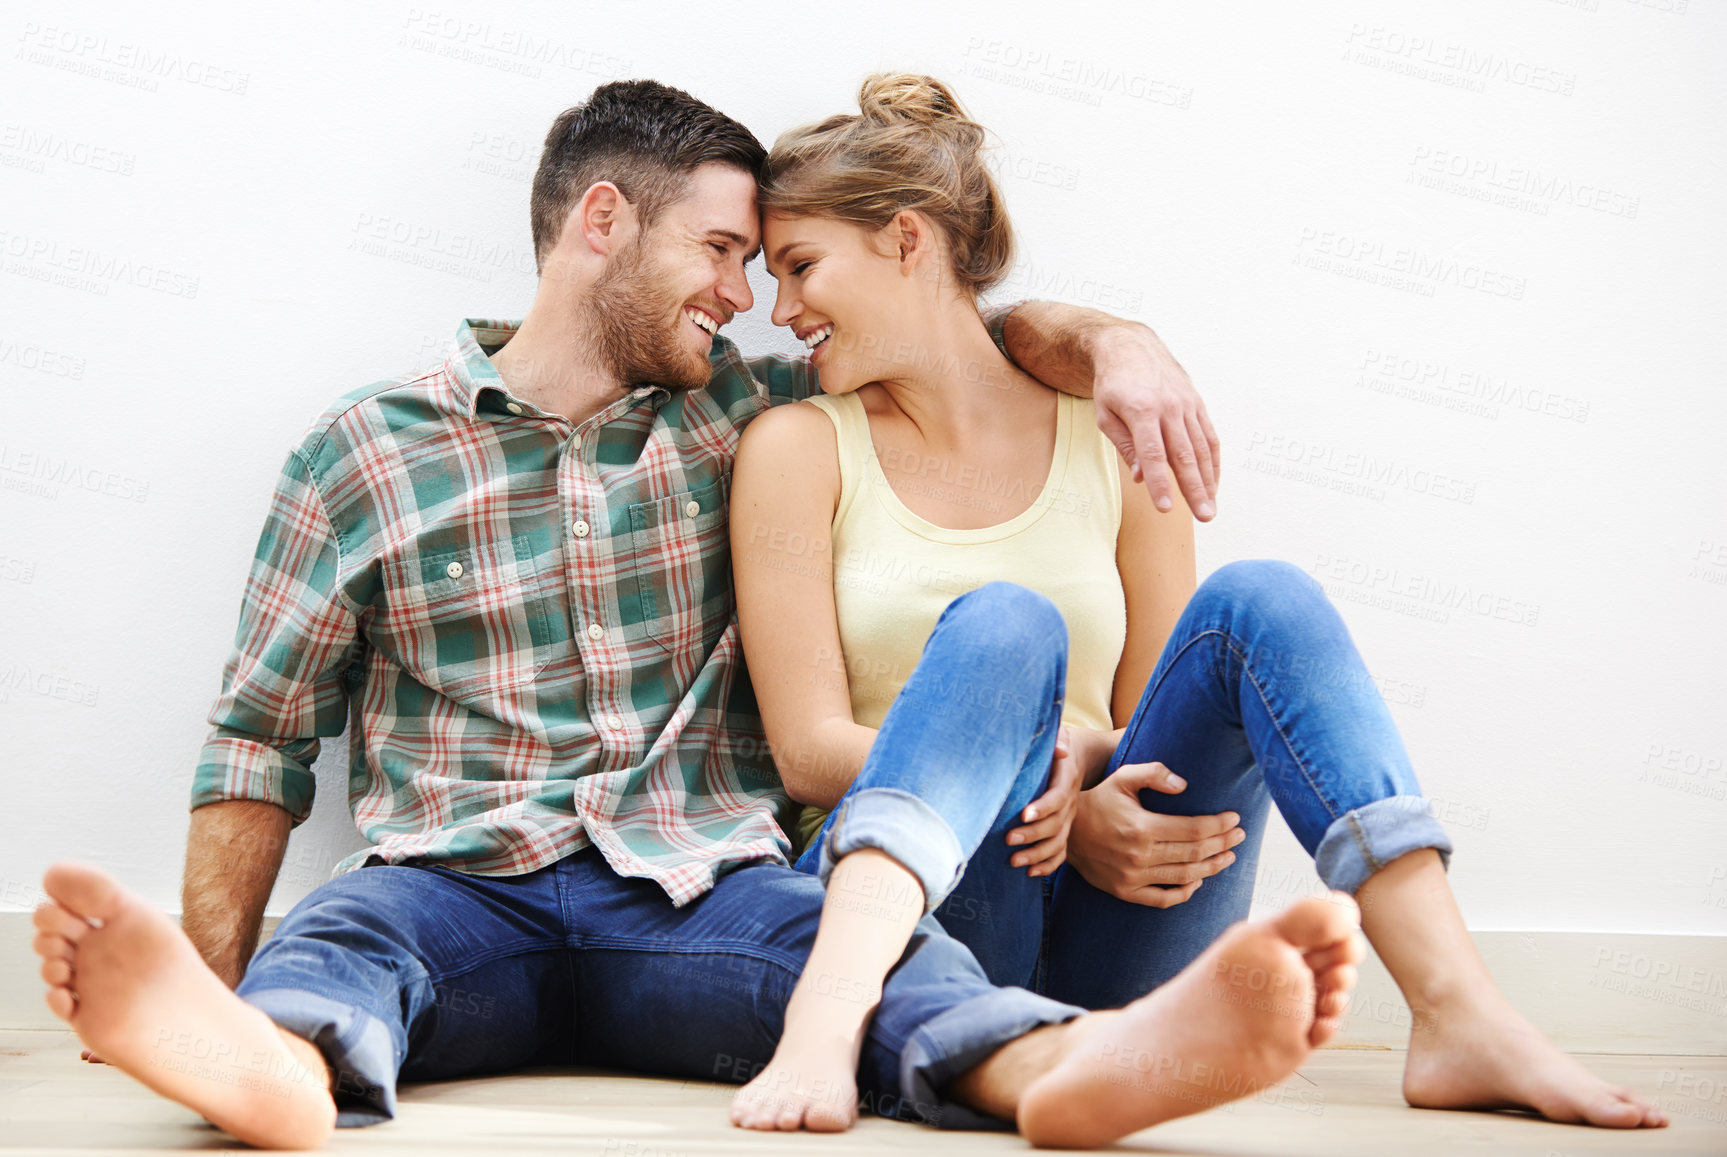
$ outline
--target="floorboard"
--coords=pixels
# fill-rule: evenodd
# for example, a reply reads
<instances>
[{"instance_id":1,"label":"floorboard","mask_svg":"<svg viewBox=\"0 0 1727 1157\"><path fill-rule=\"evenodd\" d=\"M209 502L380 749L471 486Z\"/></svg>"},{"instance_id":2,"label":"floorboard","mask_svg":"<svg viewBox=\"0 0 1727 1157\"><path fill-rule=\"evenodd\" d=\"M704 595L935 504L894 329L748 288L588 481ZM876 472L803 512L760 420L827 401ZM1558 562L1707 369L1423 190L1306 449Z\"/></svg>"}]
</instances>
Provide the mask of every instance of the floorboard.
<instances>
[{"instance_id":1,"label":"floorboard","mask_svg":"<svg viewBox=\"0 0 1727 1157\"><path fill-rule=\"evenodd\" d=\"M1403 1053L1386 1049L1323 1049L1292 1079L1262 1096L1137 1134L1108 1152L1299 1157L1416 1157L1468 1153L1562 1157L1578 1154L1727 1155L1727 1057L1590 1055L1580 1058L1591 1071L1654 1095L1674 1118L1669 1129L1631 1134L1558 1125L1515 1114L1433 1112L1408 1108L1397 1093ZM764 1135L735 1130L724 1120L731 1087L604 1072L544 1068L485 1078L404 1087L399 1119L381 1127L340 1131L328 1150L339 1153L438 1155L554 1153L579 1157L738 1157L757 1154L970 1154L1025 1152L1028 1146L1011 1134L945 1132L870 1117L844 1136ZM216 1151L237 1146L230 1138L111 1069L82 1063L72 1034L46 1031L0 1031L0 1150L68 1155Z\"/></svg>"}]
</instances>

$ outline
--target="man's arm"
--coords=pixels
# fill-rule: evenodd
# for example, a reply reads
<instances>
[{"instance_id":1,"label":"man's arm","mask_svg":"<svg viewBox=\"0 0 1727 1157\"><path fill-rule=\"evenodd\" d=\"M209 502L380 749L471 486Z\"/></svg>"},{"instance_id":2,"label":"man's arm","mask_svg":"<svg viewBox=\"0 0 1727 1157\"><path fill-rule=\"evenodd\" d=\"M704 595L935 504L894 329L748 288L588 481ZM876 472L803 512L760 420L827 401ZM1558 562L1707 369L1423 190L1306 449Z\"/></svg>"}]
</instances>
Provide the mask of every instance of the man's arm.
<instances>
[{"instance_id":1,"label":"man's arm","mask_svg":"<svg viewBox=\"0 0 1727 1157\"><path fill-rule=\"evenodd\" d=\"M183 927L208 964L230 985L237 984L256 945L260 921L282 861L289 830L310 815L316 785L311 769L323 738L341 734L349 718L347 674L359 650L357 616L341 591L342 561L334 529L304 460L291 452L279 477L245 588L234 650L223 672L222 691L210 713L211 730L194 775L183 898Z\"/></svg>"},{"instance_id":2,"label":"man's arm","mask_svg":"<svg viewBox=\"0 0 1727 1157\"><path fill-rule=\"evenodd\" d=\"M1184 370L1149 327L1084 307L1033 301L986 311L984 318L999 347L1018 367L1056 390L1095 400L1099 426L1122 454L1136 481L1144 481L1159 511L1173 511L1171 472L1195 517L1204 522L1213 519L1221 464L1219 441L1204 404ZM760 395L735 384L759 382L770 406L791 402L818 394L817 374L807 359L779 356L744 357L728 340L719 340L710 356L715 372L710 389L740 424L760 413Z\"/></svg>"},{"instance_id":3,"label":"man's arm","mask_svg":"<svg viewBox=\"0 0 1727 1157\"><path fill-rule=\"evenodd\" d=\"M182 894L182 928L208 964L231 989L238 984L257 945L263 913L282 862L292 822L291 814L275 804L251 800L233 800L205 806L192 813Z\"/></svg>"},{"instance_id":4,"label":"man's arm","mask_svg":"<svg viewBox=\"0 0 1727 1157\"><path fill-rule=\"evenodd\" d=\"M1035 301L988 312L984 317L1002 349L1022 370L1057 390L1095 400L1099 426L1122 454L1137 481L1144 481L1159 511L1173 510L1170 471L1196 518L1207 522L1214 516L1221 461L1219 442L1203 402L1183 369L1149 327L1083 307Z\"/></svg>"}]
</instances>

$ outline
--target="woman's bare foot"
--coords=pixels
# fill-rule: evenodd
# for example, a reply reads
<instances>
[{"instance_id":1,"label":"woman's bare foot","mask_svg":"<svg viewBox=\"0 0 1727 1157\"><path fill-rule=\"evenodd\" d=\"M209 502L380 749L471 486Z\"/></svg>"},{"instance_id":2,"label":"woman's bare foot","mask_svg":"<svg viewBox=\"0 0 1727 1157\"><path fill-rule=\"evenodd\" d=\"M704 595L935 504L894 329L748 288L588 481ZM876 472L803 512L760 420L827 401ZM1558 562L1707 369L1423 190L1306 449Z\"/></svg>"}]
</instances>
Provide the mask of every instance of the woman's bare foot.
<instances>
[{"instance_id":1,"label":"woman's bare foot","mask_svg":"<svg viewBox=\"0 0 1727 1157\"><path fill-rule=\"evenodd\" d=\"M1488 981L1484 988L1477 981L1435 1009L1416 1014L1403 1078L1403 1095L1411 1106L1440 1109L1531 1109L1553 1121L1613 1128L1664 1127L1670 1122L1666 1113L1629 1089L1606 1083L1551 1043Z\"/></svg>"},{"instance_id":2,"label":"woman's bare foot","mask_svg":"<svg viewBox=\"0 0 1727 1157\"><path fill-rule=\"evenodd\" d=\"M729 1113L734 1126L763 1130L838 1132L851 1128L858 1116L857 1067L865 1031L880 1001L883 980L906 948L913 927L923 913L924 893L917 877L881 850L866 847L843 856L829 876L820 924L810 953L787 1005L781 1037L768 1067L734 1096Z\"/></svg>"},{"instance_id":3,"label":"woman's bare foot","mask_svg":"<svg viewBox=\"0 0 1727 1157\"><path fill-rule=\"evenodd\" d=\"M789 1024L768 1067L735 1094L730 1109L731 1122L738 1127L762 1130L837 1132L849 1129L856 1122L858 1095L855 1076L861 1034L849 1042L842 1038L822 1038L812 1034L794 1035Z\"/></svg>"},{"instance_id":4,"label":"woman's bare foot","mask_svg":"<svg viewBox=\"0 0 1727 1157\"><path fill-rule=\"evenodd\" d=\"M871 990L855 977L836 978L806 966L789 1001L781 1037L770 1064L733 1097L730 1116L734 1126L763 1130L837 1132L849 1129L858 1117L858 1094L855 1077L862 1041L870 1017L879 1003L879 989Z\"/></svg>"},{"instance_id":5,"label":"woman's bare foot","mask_svg":"<svg viewBox=\"0 0 1727 1157\"><path fill-rule=\"evenodd\" d=\"M1414 1018L1403 1084L1405 1100L1417 1107L1452 1109L1531 1109L1555 1121L1621 1128L1666 1126L1667 1114L1629 1090L1602 1082L1549 1042L1503 997L1475 946L1452 893L1441 858L1433 848L1421 848L1400 857L1373 874L1356 892L1364 913L1364 928L1384 964L1407 998Z\"/></svg>"},{"instance_id":6,"label":"woman's bare foot","mask_svg":"<svg viewBox=\"0 0 1727 1157\"><path fill-rule=\"evenodd\" d=\"M255 1146L274 1148L312 1148L327 1140L336 1120L328 1070L314 1045L279 1030L265 1014L242 1001L210 970L178 926L94 867L58 863L47 870L43 886L53 902L36 909L36 943L50 1010L69 1023L90 1050L159 1093L198 1112L225 1131Z\"/></svg>"},{"instance_id":7,"label":"woman's bare foot","mask_svg":"<svg viewBox=\"0 0 1727 1157\"><path fill-rule=\"evenodd\" d=\"M1357 935L1359 912L1347 895L1302 900L1275 918L1233 925L1177 977L1123 1010L1094 1014L1072 1023L1062 1059L1027 1087L1016 1111L1020 1131L1033 1145L1092 1149L1147 1127L1256 1093L1289 1077L1317 1045L1334 1035L1365 949Z\"/></svg>"}]
</instances>

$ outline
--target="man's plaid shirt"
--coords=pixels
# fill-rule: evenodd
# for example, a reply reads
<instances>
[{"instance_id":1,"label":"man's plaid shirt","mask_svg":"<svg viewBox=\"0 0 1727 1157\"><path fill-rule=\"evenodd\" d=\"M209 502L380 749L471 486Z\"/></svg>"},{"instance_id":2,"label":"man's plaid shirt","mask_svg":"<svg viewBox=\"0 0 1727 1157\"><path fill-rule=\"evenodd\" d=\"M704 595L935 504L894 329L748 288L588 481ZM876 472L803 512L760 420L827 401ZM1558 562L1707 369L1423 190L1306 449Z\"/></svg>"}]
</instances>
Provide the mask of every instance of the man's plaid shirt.
<instances>
[{"instance_id":1,"label":"man's plaid shirt","mask_svg":"<svg viewBox=\"0 0 1727 1157\"><path fill-rule=\"evenodd\" d=\"M358 390L331 406L286 458L245 590L237 636L193 786L192 807L236 799L271 801L302 821L311 810L319 738L340 735L353 715L348 793L358 829L375 847L344 859L338 873L368 862L428 861L486 876L531 872L593 843L620 875L653 878L679 906L705 893L719 873L751 860L781 860L790 847L778 821L791 806L772 764L742 660L730 571L727 492L742 426L771 404L816 393L816 375L803 359L744 359L726 338L715 339L711 384L685 394L643 387L578 426L511 396L488 359L520 323L469 319L439 367Z\"/></svg>"}]
</instances>

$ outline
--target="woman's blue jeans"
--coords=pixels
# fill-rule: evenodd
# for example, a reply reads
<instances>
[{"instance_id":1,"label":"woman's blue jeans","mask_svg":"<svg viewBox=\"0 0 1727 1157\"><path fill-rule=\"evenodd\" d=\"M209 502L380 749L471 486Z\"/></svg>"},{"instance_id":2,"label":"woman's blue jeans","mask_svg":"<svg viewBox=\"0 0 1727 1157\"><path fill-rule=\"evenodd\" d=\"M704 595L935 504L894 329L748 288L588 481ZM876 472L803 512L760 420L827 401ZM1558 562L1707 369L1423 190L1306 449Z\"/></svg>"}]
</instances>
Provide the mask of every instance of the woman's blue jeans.
<instances>
[{"instance_id":1,"label":"woman's blue jeans","mask_svg":"<svg viewBox=\"0 0 1727 1157\"><path fill-rule=\"evenodd\" d=\"M1275 803L1327 886L1353 894L1371 874L1408 852L1431 846L1447 865L1452 845L1422 796L1401 739L1339 615L1313 579L1289 563L1256 560L1226 564L1201 584L1178 620L1107 770L1157 760L1188 781L1180 794L1140 791L1142 806L1172 816L1238 812L1245 834L1233 864L1203 882L1187 901L1162 909L1126 902L1091 886L1069 865L1044 878L1010 866L1006 834L1046 785L1062 709L1067 643L1064 621L1048 598L1014 584L992 583L959 597L943 611L915 669L886 716L861 772L796 866L825 878L839 857L870 846L895 858L921 881L929 907L948 932L971 948L993 983L1022 986L1089 1009L1121 1006L1171 978L1249 909L1269 801Z\"/></svg>"}]
</instances>

